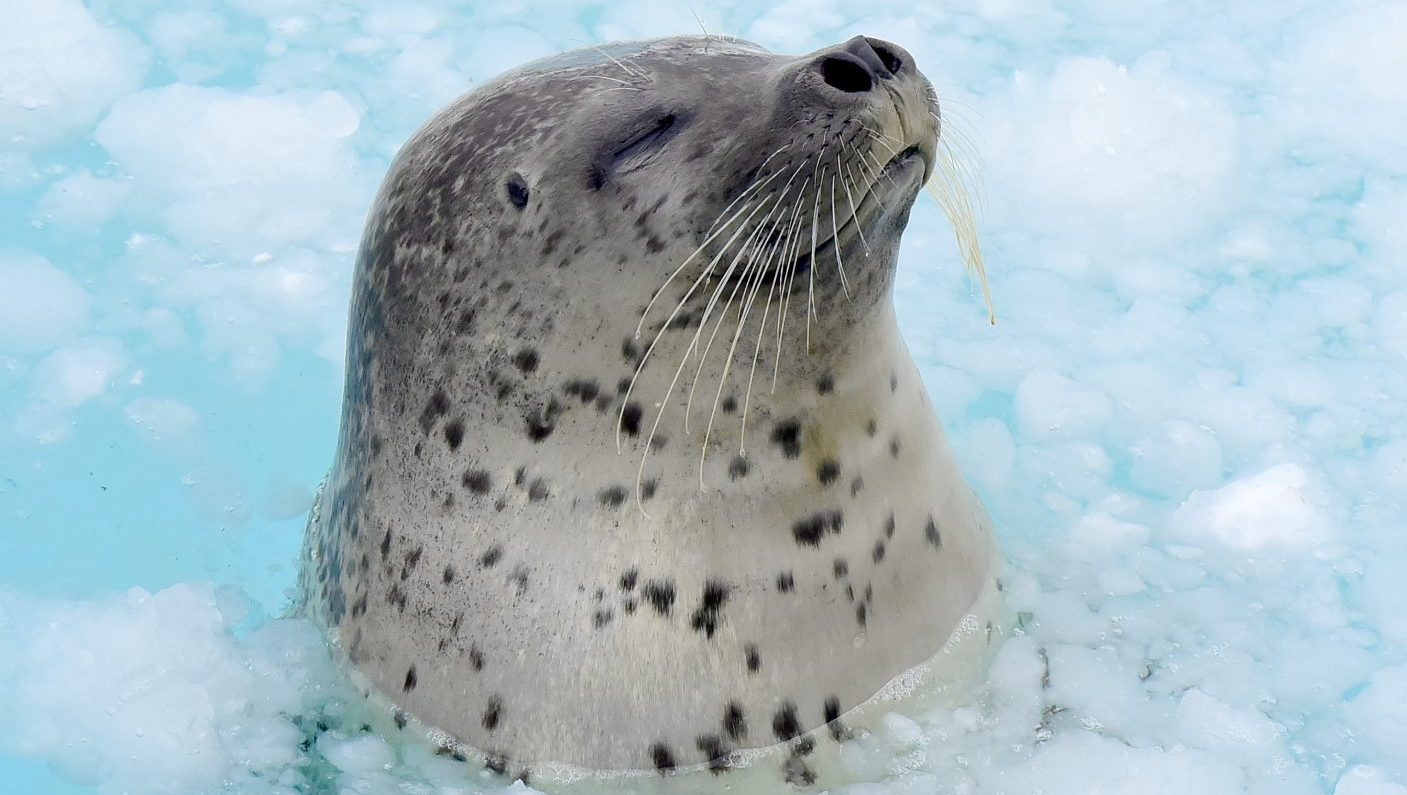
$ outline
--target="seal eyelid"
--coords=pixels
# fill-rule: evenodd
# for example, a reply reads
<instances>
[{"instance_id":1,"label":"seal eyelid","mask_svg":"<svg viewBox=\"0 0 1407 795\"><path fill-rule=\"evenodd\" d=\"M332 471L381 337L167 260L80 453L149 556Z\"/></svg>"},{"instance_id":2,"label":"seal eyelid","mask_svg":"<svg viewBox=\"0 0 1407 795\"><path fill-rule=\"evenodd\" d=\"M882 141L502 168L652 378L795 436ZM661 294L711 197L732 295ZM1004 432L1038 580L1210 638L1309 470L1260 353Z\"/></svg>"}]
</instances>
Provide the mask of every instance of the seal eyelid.
<instances>
[{"instance_id":1,"label":"seal eyelid","mask_svg":"<svg viewBox=\"0 0 1407 795\"><path fill-rule=\"evenodd\" d=\"M645 125L643 129L628 139L626 143L614 151L612 158L612 165L615 170L630 170L643 165L643 158L660 148L678 133L682 120L678 113L666 113L656 117Z\"/></svg>"}]
</instances>

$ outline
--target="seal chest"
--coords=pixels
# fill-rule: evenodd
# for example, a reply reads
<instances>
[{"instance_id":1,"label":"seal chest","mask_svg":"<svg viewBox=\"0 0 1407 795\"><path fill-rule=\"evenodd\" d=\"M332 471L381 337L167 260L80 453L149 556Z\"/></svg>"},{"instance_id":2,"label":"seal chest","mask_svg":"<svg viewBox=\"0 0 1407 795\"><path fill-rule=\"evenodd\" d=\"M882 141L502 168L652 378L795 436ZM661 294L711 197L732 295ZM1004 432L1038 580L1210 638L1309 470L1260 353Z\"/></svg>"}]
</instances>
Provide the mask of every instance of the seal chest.
<instances>
[{"instance_id":1,"label":"seal chest","mask_svg":"<svg viewBox=\"0 0 1407 795\"><path fill-rule=\"evenodd\" d=\"M322 623L355 672L402 711L509 770L554 763L597 769L729 768L741 750L788 743L783 772L794 782L814 778L805 758L817 741L843 740L844 715L942 647L993 579L994 558L989 520L957 470L893 315L891 294L898 241L916 193L930 174L941 118L930 86L901 48L864 36L798 59L715 38L689 36L571 52L517 69L462 97L429 121L397 155L369 217L354 276L344 407L336 459L306 534L300 587L304 609Z\"/></svg>"}]
</instances>

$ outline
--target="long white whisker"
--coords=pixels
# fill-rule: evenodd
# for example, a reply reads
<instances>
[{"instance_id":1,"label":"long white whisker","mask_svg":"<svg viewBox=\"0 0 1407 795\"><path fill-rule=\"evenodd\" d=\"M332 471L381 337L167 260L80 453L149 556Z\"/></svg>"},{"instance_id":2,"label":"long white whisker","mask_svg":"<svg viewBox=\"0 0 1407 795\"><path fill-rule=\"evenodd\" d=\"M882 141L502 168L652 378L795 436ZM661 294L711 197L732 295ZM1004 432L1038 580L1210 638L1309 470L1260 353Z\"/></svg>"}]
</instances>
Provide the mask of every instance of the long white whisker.
<instances>
[{"instance_id":1,"label":"long white whisker","mask_svg":"<svg viewBox=\"0 0 1407 795\"><path fill-rule=\"evenodd\" d=\"M745 210L747 204L735 211L722 226L712 231L699 245L670 275L652 297L643 311L635 333L636 338L640 336L643 325L654 304L677 276L712 241L722 234L731 223ZM760 182L756 181L742 192L720 212L719 219L728 213L734 206L778 176L782 172L772 172L768 177ZM764 162L763 166L785 148L783 147L775 152ZM719 222L715 221L715 227Z\"/></svg>"},{"instance_id":2,"label":"long white whisker","mask_svg":"<svg viewBox=\"0 0 1407 795\"><path fill-rule=\"evenodd\" d=\"M621 434L625 411L640 375L653 353L664 333L702 281L701 277L695 280L671 312L655 335L636 368L635 372L621 402L621 410L618 416L616 435L617 451L621 451ZM764 197L747 215L737 229L710 262L704 272L706 274L712 271L717 262L726 254L733 243L747 228L747 221L767 205L770 197ZM638 499L638 481L637 483L637 503Z\"/></svg>"},{"instance_id":3,"label":"long white whisker","mask_svg":"<svg viewBox=\"0 0 1407 795\"><path fill-rule=\"evenodd\" d=\"M845 273L842 256L840 252L840 245L839 232L836 218L837 214L835 210L836 177L832 174L831 187L829 193L832 233L832 248L842 289L847 301L851 300L848 287L848 280Z\"/></svg>"},{"instance_id":4,"label":"long white whisker","mask_svg":"<svg viewBox=\"0 0 1407 795\"><path fill-rule=\"evenodd\" d=\"M757 237L772 218L774 213L783 206L780 199L759 223L747 240L735 261L747 258L743 273L736 281L711 335L699 357L698 367L691 385L685 407L685 434L690 433L691 407L696 388L710 349L733 301L753 264L753 258L750 254L754 247L765 245L765 236ZM728 283L728 274L733 273L732 265L720 280L700 322L700 333L707 323L718 296Z\"/></svg>"},{"instance_id":5,"label":"long white whisker","mask_svg":"<svg viewBox=\"0 0 1407 795\"><path fill-rule=\"evenodd\" d=\"M801 212L804 194L811 178L807 177L799 189L792 213L791 229L788 234L790 246L786 260L789 265L783 290L783 305L778 318L777 355L772 382L772 391L775 392L781 354L782 339L784 334L786 317L789 307L800 251L801 237L799 233L802 220Z\"/></svg>"},{"instance_id":6,"label":"long white whisker","mask_svg":"<svg viewBox=\"0 0 1407 795\"><path fill-rule=\"evenodd\" d=\"M862 228L862 224L859 222L857 208L851 189L850 182L845 179L843 174L840 180L845 189L847 198L852 212L852 220L862 243L866 255L868 258L870 251ZM837 154L836 165L837 163L837 174L841 174L841 168L842 162L839 154Z\"/></svg>"},{"instance_id":7,"label":"long white whisker","mask_svg":"<svg viewBox=\"0 0 1407 795\"><path fill-rule=\"evenodd\" d=\"M719 381L701 449L699 471L700 490L705 489L704 470L711 432L716 416L723 389L737 348L737 344L765 273L766 259L759 264L755 261L750 263L751 268L743 277L749 281L745 302L740 308L737 326L724 361L724 365ZM775 221L768 235L777 228Z\"/></svg>"}]
</instances>

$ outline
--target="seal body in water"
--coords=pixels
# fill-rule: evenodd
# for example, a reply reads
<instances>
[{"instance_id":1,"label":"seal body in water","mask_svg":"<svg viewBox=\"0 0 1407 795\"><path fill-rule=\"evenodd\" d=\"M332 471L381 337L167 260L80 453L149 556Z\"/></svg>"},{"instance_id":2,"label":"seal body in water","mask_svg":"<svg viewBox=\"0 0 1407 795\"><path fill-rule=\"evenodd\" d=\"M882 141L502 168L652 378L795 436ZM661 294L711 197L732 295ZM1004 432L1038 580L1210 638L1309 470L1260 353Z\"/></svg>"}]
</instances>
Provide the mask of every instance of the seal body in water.
<instances>
[{"instance_id":1,"label":"seal body in water","mask_svg":"<svg viewBox=\"0 0 1407 795\"><path fill-rule=\"evenodd\" d=\"M891 295L898 244L915 196L932 171L941 118L931 87L905 51L865 36L798 58L714 37L682 37L582 50L526 65L463 96L430 120L398 153L368 219L354 278L344 403L337 456L307 531L300 582L303 608L323 624L360 679L444 740L482 751L496 768L557 764L596 769L727 768L746 750L789 742L788 777L809 780L804 757L819 741L843 737L844 714L938 651L993 583L995 557L987 516L957 470L895 320Z\"/></svg>"}]
</instances>

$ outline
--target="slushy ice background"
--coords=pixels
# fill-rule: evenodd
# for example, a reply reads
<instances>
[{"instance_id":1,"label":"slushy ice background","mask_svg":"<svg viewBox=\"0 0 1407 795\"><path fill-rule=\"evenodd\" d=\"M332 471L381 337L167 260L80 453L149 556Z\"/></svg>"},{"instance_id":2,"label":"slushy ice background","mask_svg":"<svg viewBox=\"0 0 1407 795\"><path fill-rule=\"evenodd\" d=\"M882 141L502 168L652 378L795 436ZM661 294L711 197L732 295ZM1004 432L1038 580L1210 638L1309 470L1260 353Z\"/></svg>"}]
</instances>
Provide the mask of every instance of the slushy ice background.
<instances>
[{"instance_id":1,"label":"slushy ice background","mask_svg":"<svg viewBox=\"0 0 1407 795\"><path fill-rule=\"evenodd\" d=\"M394 2L0 0L0 753L0 790L17 793L525 792L526 787L378 735L308 734L290 719L349 696L308 623L280 619L288 604L305 513L330 460L338 422L348 283L363 216L394 150L437 107L496 73L537 56L597 42L708 30L797 54L868 33L910 49L981 156L981 235L1000 322L992 327L937 204L921 196L903 244L896 297L901 324L967 475L994 515L1006 556L1007 595L1023 626L1001 648L987 679L955 704L907 703L843 753L847 793L1207 793L1403 795L1407 787L1407 181L1407 6L1394 2L828 2L668 5L655 2L442 4Z\"/></svg>"}]
</instances>

